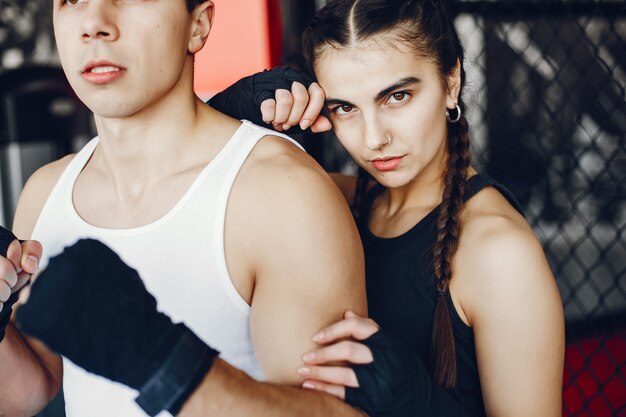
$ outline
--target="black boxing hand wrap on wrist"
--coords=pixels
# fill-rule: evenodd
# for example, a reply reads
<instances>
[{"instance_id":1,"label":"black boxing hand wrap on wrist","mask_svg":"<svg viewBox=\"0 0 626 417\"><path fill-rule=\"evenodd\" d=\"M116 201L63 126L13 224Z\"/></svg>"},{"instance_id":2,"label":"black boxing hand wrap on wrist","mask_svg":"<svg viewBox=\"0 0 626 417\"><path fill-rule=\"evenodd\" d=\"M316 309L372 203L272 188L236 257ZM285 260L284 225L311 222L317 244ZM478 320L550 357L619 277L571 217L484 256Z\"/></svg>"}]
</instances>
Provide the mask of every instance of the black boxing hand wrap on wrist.
<instances>
[{"instance_id":1,"label":"black boxing hand wrap on wrist","mask_svg":"<svg viewBox=\"0 0 626 417\"><path fill-rule=\"evenodd\" d=\"M17 239L13 233L7 229L1 226L0 227L0 255L4 256L6 257L10 243L14 240L18 240Z\"/></svg>"},{"instance_id":2,"label":"black boxing hand wrap on wrist","mask_svg":"<svg viewBox=\"0 0 626 417\"><path fill-rule=\"evenodd\" d=\"M414 417L423 415L423 411L427 410L430 393L429 375L426 369L419 359L408 347L385 331L380 330L369 338L361 342L371 350L374 360L371 364L359 365L352 365L359 384L359 388L346 387L346 402L364 411L371 417Z\"/></svg>"},{"instance_id":3,"label":"black boxing hand wrap on wrist","mask_svg":"<svg viewBox=\"0 0 626 417\"><path fill-rule=\"evenodd\" d=\"M254 81L252 85L254 101L259 105L267 99L271 99L275 98L275 91L279 89L284 89L290 91L294 82L298 82L308 89L314 80L302 72L287 66L283 66L261 72L252 76Z\"/></svg>"},{"instance_id":4,"label":"black boxing hand wrap on wrist","mask_svg":"<svg viewBox=\"0 0 626 417\"><path fill-rule=\"evenodd\" d=\"M314 80L301 71L286 66L264 71L242 79L209 100L208 104L217 110L237 119L245 119L262 126L268 125L262 118L260 107L262 102L268 99L274 99L276 90L281 89L291 91L293 81L303 84L307 90ZM297 125L288 131L294 133L303 133Z\"/></svg>"},{"instance_id":5,"label":"black boxing hand wrap on wrist","mask_svg":"<svg viewBox=\"0 0 626 417\"><path fill-rule=\"evenodd\" d=\"M10 320L12 313L12 308L19 298L19 292L17 292L12 294L7 301L3 304L3 308L0 312L0 343L4 340L6 328ZM11 242L18 239L11 232L0 225L0 255L6 257L7 255L8 249Z\"/></svg>"},{"instance_id":6,"label":"black boxing hand wrap on wrist","mask_svg":"<svg viewBox=\"0 0 626 417\"><path fill-rule=\"evenodd\" d=\"M29 301L17 311L17 322L22 331L41 340L52 350L62 355L87 371L123 384L140 391L138 402L152 416L167 408L177 411L202 380L202 376L207 373L218 353L199 339L182 323L174 324L168 316L158 311L156 300L146 289L137 272L123 262L117 254L105 245L95 240L85 239L65 249L63 253L50 259L48 266L33 284ZM189 353L183 350L189 346Z\"/></svg>"},{"instance_id":7,"label":"black boxing hand wrap on wrist","mask_svg":"<svg viewBox=\"0 0 626 417\"><path fill-rule=\"evenodd\" d=\"M8 300L4 304L2 311L0 311L0 343L3 341L6 333L6 328L9 324L12 313L12 308L19 298L19 291L11 295Z\"/></svg>"},{"instance_id":8,"label":"black boxing hand wrap on wrist","mask_svg":"<svg viewBox=\"0 0 626 417\"><path fill-rule=\"evenodd\" d=\"M211 349L193 333L187 330L179 339L165 362L157 371L139 390L139 395L136 399L137 404L151 417L155 416L163 410L167 410L173 415L177 415L184 404L184 402L193 392L201 382L212 366L218 352Z\"/></svg>"}]
</instances>

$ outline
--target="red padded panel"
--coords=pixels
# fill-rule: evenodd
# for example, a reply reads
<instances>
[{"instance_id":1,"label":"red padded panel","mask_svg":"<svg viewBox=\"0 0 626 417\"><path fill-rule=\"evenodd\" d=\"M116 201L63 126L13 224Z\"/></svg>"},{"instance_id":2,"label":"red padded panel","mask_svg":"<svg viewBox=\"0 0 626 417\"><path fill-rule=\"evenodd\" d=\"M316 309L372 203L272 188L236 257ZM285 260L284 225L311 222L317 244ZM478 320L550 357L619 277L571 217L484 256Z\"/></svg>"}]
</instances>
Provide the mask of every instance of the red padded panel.
<instances>
[{"instance_id":1,"label":"red padded panel","mask_svg":"<svg viewBox=\"0 0 626 417\"><path fill-rule=\"evenodd\" d=\"M268 0L214 0L216 13L213 27L206 45L196 56L195 81L195 90L201 97L206 98L221 90L240 78L271 66L270 26Z\"/></svg>"},{"instance_id":2,"label":"red padded panel","mask_svg":"<svg viewBox=\"0 0 626 417\"><path fill-rule=\"evenodd\" d=\"M626 332L605 337L588 339L570 344L566 347L563 402L563 417L626 417Z\"/></svg>"}]
</instances>

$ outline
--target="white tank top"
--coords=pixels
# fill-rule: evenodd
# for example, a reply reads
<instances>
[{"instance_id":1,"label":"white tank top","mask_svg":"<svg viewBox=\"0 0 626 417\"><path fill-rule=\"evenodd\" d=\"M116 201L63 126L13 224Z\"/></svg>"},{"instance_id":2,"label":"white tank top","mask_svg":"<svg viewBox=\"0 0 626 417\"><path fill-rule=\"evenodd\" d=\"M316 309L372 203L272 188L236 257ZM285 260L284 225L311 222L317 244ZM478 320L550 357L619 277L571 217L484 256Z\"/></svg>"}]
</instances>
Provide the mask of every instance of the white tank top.
<instances>
[{"instance_id":1,"label":"white tank top","mask_svg":"<svg viewBox=\"0 0 626 417\"><path fill-rule=\"evenodd\" d=\"M91 140L71 161L56 184L41 213L31 237L42 242L44 251L40 267L45 268L49 259L81 238L97 238L115 250L125 262L139 272L147 289L157 300L158 309L166 313L175 322L183 322L210 346L221 352L221 358L257 379L264 379L255 355L249 329L249 306L234 287L227 268L224 247L224 226L228 197L237 174L257 142L268 134L281 136L297 145L292 139L244 121L240 127L224 147L202 171L185 194L169 212L153 223L132 229L107 229L90 225L79 216L73 204L72 193L76 180L98 145L98 137ZM67 417L144 417L144 413L134 402L138 392L125 386L86 372L63 357L64 374L63 381ZM168 416L163 411L159 416Z\"/></svg>"}]
</instances>

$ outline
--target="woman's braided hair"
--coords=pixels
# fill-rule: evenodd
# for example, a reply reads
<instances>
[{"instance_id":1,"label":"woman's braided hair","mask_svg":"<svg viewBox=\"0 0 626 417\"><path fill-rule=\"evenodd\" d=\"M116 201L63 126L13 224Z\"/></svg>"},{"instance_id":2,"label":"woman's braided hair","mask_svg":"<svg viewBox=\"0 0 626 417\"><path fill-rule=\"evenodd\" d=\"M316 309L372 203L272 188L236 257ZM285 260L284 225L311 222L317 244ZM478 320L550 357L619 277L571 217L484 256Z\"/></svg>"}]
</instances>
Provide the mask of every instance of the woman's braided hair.
<instances>
[{"instance_id":1,"label":"woman's braided hair","mask_svg":"<svg viewBox=\"0 0 626 417\"><path fill-rule=\"evenodd\" d=\"M316 59L329 47L337 48L351 46L358 42L383 34L393 34L399 40L412 47L417 56L433 60L437 64L443 87L449 89L448 78L460 62L461 82L458 103L461 113L459 122L447 124L447 162L443 177L444 189L437 222L437 238L433 248L433 265L436 289L439 293L434 318L431 345L431 366L435 381L446 388L456 386L456 358L453 331L446 298L452 273L452 260L458 246L461 223L460 215L463 204L470 159L468 122L465 117L465 106L460 96L466 79L463 65L464 53L457 33L442 1L430 0L331 0L321 11L304 34L303 51L310 70L314 71ZM371 178L364 170L360 169L353 206L356 217L362 212L368 182ZM449 110L453 113L452 120L456 119L456 110Z\"/></svg>"},{"instance_id":2,"label":"woman's braided hair","mask_svg":"<svg viewBox=\"0 0 626 417\"><path fill-rule=\"evenodd\" d=\"M373 179L373 178L366 170L359 166L357 175L355 193L350 207L353 215L356 220L360 219L363 211L364 211L366 203L365 196L367 191L369 187L368 186Z\"/></svg>"}]
</instances>

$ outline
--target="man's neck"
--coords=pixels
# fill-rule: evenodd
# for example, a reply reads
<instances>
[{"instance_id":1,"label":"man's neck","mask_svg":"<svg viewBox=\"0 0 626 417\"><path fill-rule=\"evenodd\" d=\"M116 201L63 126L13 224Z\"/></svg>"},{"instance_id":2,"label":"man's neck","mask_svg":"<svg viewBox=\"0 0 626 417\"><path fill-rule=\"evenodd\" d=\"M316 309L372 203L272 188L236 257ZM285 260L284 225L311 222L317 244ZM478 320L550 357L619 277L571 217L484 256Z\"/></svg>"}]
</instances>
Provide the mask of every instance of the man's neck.
<instances>
[{"instance_id":1,"label":"man's neck","mask_svg":"<svg viewBox=\"0 0 626 417\"><path fill-rule=\"evenodd\" d=\"M172 208L206 166L220 151L240 126L240 122L229 118L197 100L193 109L181 113L174 111L155 116L122 120L97 120L101 140L94 153L77 180L74 189L74 202L76 209L84 219L92 224L109 228L127 228L147 224L160 218Z\"/></svg>"},{"instance_id":2,"label":"man's neck","mask_svg":"<svg viewBox=\"0 0 626 417\"><path fill-rule=\"evenodd\" d=\"M210 137L214 118L211 109L194 97L185 103L178 102L176 106L163 103L144 109L140 113L121 119L110 119L95 117L100 143L93 161L99 168L110 172L113 178L126 181L149 182L178 171L185 165L200 137Z\"/></svg>"}]
</instances>

